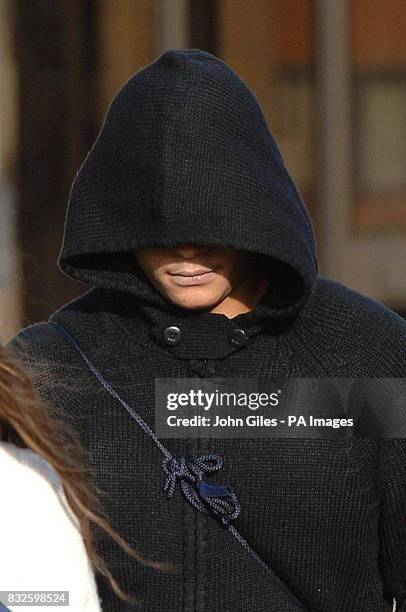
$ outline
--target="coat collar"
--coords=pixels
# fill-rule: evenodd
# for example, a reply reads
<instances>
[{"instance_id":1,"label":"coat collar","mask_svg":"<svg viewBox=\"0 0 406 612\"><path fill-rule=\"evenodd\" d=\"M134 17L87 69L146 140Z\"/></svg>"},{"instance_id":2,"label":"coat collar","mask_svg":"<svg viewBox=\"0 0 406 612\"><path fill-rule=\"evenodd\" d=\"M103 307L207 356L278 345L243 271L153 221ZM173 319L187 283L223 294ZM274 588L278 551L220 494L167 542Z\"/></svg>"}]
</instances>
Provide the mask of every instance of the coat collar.
<instances>
[{"instance_id":1,"label":"coat collar","mask_svg":"<svg viewBox=\"0 0 406 612\"><path fill-rule=\"evenodd\" d=\"M226 315L204 311L198 312L181 308L169 303L152 288L148 289L143 286L143 297L119 291L109 292L119 325L126 335L136 341L148 339L179 359L221 359L248 346L254 337L262 334L277 335L292 324L292 319L275 319L274 311L269 301L270 295L268 290L253 310L238 315L230 319Z\"/></svg>"}]
</instances>

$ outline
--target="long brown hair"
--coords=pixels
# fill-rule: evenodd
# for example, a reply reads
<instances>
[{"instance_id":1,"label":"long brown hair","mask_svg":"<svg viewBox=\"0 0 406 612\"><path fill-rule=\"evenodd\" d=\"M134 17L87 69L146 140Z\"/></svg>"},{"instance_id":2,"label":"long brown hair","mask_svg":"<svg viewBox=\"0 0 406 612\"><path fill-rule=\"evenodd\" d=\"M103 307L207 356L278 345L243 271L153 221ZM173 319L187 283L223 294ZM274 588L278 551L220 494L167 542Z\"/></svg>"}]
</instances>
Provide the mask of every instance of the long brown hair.
<instances>
[{"instance_id":1,"label":"long brown hair","mask_svg":"<svg viewBox=\"0 0 406 612\"><path fill-rule=\"evenodd\" d=\"M174 565L145 559L134 549L110 526L99 497L104 492L90 483L85 467L86 457L76 432L71 426L50 415L47 405L37 395L33 382L28 372L16 356L11 354L0 345L0 440L12 443L21 448L29 448L44 458L58 473L69 505L79 522L82 536L89 559L97 569L101 573L108 579L114 592L123 600L137 603L137 599L129 596L120 587L97 550L92 527L96 525L103 530L131 556L138 561L151 567L165 571L173 571Z\"/></svg>"}]
</instances>

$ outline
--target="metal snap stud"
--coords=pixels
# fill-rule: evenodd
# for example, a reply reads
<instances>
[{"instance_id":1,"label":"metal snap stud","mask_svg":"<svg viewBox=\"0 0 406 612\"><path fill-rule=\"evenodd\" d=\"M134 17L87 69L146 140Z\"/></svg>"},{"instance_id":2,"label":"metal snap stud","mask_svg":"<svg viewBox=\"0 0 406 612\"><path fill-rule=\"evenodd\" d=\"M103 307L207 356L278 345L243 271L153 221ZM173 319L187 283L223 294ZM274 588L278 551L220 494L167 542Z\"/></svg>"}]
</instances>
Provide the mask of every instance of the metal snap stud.
<instances>
[{"instance_id":1,"label":"metal snap stud","mask_svg":"<svg viewBox=\"0 0 406 612\"><path fill-rule=\"evenodd\" d=\"M241 329L237 328L235 328L230 334L230 341L232 345L237 346L242 346L246 344L248 340L248 337L245 331Z\"/></svg>"},{"instance_id":2,"label":"metal snap stud","mask_svg":"<svg viewBox=\"0 0 406 612\"><path fill-rule=\"evenodd\" d=\"M170 326L166 328L165 328L163 332L163 339L165 343L169 345L173 345L177 344L180 340L182 336L182 333L179 327L175 326Z\"/></svg>"}]
</instances>

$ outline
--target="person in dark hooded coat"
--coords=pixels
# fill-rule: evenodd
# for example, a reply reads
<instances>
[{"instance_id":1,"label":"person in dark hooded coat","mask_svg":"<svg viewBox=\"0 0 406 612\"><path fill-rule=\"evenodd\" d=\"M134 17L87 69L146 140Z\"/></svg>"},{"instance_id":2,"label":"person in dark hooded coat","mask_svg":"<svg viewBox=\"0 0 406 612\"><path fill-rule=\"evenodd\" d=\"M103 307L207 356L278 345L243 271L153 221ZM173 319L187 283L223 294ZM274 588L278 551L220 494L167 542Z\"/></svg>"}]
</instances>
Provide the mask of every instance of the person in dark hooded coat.
<instances>
[{"instance_id":1,"label":"person in dark hooded coat","mask_svg":"<svg viewBox=\"0 0 406 612\"><path fill-rule=\"evenodd\" d=\"M406 322L389 308L319 273L314 232L304 202L289 174L255 95L232 69L214 55L197 49L171 49L132 76L114 98L101 130L78 173L71 191L59 264L63 273L90 286L82 295L60 308L48 320L26 327L9 343L33 374L38 390L58 417L74 425L86 450L94 482L107 493L103 501L112 524L144 557L172 563L178 572L161 572L139 564L100 534L99 549L122 587L141 602L136 607L120 602L101 575L96 578L104 611L144 610L153 612L286 611L302 609L321 612L390 612L395 598L399 610L406 610L406 443L404 439L220 438L165 439L168 462L163 464L162 450L123 404L131 407L154 430L154 385L157 378L230 378L242 380L257 377L357 378L406 377ZM182 470L181 457L209 457L213 454L222 458L222 468L206 480L234 488L241 510L231 523L248 545L244 546L216 517L195 508L181 493L182 473L165 473L163 465ZM201 267L212 271L212 279L192 288L179 285L179 272ZM66 330L120 397L120 402L98 378L55 324ZM175 489L168 498L162 490L167 477ZM264 564L283 582L279 584Z\"/></svg>"}]
</instances>

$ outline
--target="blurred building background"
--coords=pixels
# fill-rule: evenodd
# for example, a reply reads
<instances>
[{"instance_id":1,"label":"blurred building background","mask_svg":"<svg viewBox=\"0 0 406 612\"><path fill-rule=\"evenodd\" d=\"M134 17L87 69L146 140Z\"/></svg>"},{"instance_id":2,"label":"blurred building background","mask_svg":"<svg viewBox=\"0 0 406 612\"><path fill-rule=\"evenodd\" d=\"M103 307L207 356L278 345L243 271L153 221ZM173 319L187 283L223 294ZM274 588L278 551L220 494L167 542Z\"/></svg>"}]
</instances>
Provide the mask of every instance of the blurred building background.
<instances>
[{"instance_id":1,"label":"blurred building background","mask_svg":"<svg viewBox=\"0 0 406 612\"><path fill-rule=\"evenodd\" d=\"M105 112L116 91L135 72L169 48L188 47L204 49L220 57L242 76L258 97L290 171L305 200L317 234L321 274L329 276L389 306L406 317L406 1L397 0L217 0L0 0L0 339L6 342L23 326L45 319L56 309L88 288L65 277L55 265L62 242L64 217L71 183L101 126Z\"/></svg>"}]
</instances>

